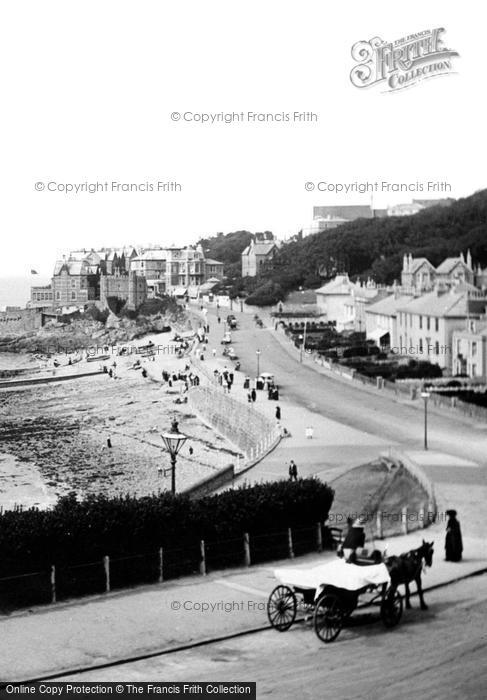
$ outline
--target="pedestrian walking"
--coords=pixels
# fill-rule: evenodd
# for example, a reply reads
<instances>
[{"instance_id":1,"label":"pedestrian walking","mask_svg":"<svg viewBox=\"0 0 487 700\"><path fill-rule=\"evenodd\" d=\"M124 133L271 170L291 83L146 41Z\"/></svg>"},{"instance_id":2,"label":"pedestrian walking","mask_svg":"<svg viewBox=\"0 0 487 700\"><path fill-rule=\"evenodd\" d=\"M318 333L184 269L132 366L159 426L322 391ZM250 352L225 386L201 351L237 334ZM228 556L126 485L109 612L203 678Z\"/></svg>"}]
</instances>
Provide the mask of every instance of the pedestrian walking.
<instances>
[{"instance_id":1,"label":"pedestrian walking","mask_svg":"<svg viewBox=\"0 0 487 700\"><path fill-rule=\"evenodd\" d=\"M257 397L257 394L255 388L252 388L251 393L251 398L252 402L255 402Z\"/></svg>"},{"instance_id":2,"label":"pedestrian walking","mask_svg":"<svg viewBox=\"0 0 487 700\"><path fill-rule=\"evenodd\" d=\"M277 407L276 405L275 416L277 421L280 421L281 419L281 410L279 404Z\"/></svg>"},{"instance_id":3,"label":"pedestrian walking","mask_svg":"<svg viewBox=\"0 0 487 700\"><path fill-rule=\"evenodd\" d=\"M289 477L290 481L297 481L298 472L297 467L297 466L294 461L295 460L291 460L289 466Z\"/></svg>"},{"instance_id":4,"label":"pedestrian walking","mask_svg":"<svg viewBox=\"0 0 487 700\"><path fill-rule=\"evenodd\" d=\"M251 392L248 392L247 395L247 399L250 404L252 401L252 399Z\"/></svg>"},{"instance_id":5,"label":"pedestrian walking","mask_svg":"<svg viewBox=\"0 0 487 700\"><path fill-rule=\"evenodd\" d=\"M221 321L221 317L219 315L217 318L217 321L220 325Z\"/></svg>"},{"instance_id":6,"label":"pedestrian walking","mask_svg":"<svg viewBox=\"0 0 487 700\"><path fill-rule=\"evenodd\" d=\"M112 448L111 438L107 438L107 446L108 448Z\"/></svg>"},{"instance_id":7,"label":"pedestrian walking","mask_svg":"<svg viewBox=\"0 0 487 700\"><path fill-rule=\"evenodd\" d=\"M463 546L461 530L459 521L456 518L457 512L454 510L447 510L446 514L449 518L447 523L445 543L445 561L458 562L462 559Z\"/></svg>"}]
</instances>

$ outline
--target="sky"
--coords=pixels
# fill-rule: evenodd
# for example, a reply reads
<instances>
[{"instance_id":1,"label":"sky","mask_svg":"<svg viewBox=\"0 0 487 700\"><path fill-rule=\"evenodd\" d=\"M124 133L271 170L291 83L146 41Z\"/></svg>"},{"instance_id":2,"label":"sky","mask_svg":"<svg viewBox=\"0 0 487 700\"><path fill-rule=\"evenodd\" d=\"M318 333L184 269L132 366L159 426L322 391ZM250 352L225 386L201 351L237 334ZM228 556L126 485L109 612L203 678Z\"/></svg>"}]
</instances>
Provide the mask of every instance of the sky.
<instances>
[{"instance_id":1,"label":"sky","mask_svg":"<svg viewBox=\"0 0 487 700\"><path fill-rule=\"evenodd\" d=\"M75 0L22 0L4 5L0 35L0 57L7 70L2 77L1 231L0 276L23 275L32 268L48 276L62 250L129 244L185 245L217 232L270 230L283 239L310 223L315 205L371 203L370 194L317 191L317 183L385 182L411 184L448 183L449 191L375 192L374 207L423 198L443 196L462 197L486 186L485 91L485 8L481 3L413 0L404 7L381 1L325 3L321 0L276 1L181 0L175 4L149 0ZM457 53L451 74L422 81L406 90L385 91L384 84L359 89L350 82L352 44L378 37L388 42L436 27L444 28L443 43ZM244 113L245 121L197 121L199 114ZM290 114L290 121L249 121L247 113ZM294 121L294 112L317 114L317 121ZM150 191L123 191L122 183L141 185ZM164 183L177 183L176 191L164 191ZM65 186L82 186L79 192L65 192ZM100 191L81 191L90 184ZM305 182L316 186L307 192Z\"/></svg>"}]
</instances>

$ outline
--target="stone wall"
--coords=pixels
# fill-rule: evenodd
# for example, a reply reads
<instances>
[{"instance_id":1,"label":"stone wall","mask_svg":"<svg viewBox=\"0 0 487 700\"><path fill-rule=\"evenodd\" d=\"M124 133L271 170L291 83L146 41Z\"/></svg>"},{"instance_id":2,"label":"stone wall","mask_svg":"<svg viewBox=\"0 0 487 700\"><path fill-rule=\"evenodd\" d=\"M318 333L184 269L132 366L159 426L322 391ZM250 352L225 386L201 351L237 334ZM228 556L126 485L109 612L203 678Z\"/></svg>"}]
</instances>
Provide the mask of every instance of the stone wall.
<instances>
[{"instance_id":1,"label":"stone wall","mask_svg":"<svg viewBox=\"0 0 487 700\"><path fill-rule=\"evenodd\" d=\"M20 309L20 310L0 312L0 337L13 333L16 334L36 330L40 328L42 324L42 315L40 311L35 309Z\"/></svg>"},{"instance_id":2,"label":"stone wall","mask_svg":"<svg viewBox=\"0 0 487 700\"><path fill-rule=\"evenodd\" d=\"M263 455L275 444L279 441L279 432L276 423L259 412L255 407L247 405L221 392L218 387L208 386L199 386L191 389L189 393L189 402L191 406L205 421L239 448L246 456L248 460L254 460Z\"/></svg>"}]
</instances>

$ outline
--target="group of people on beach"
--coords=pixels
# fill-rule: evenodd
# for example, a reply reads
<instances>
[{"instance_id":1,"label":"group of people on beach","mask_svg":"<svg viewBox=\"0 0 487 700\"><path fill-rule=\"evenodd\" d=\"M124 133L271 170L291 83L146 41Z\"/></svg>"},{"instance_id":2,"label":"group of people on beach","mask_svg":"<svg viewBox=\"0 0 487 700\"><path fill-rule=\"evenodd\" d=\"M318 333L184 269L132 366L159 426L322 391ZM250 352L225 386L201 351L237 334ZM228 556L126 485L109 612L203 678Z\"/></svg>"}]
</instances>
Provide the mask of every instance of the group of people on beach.
<instances>
[{"instance_id":1,"label":"group of people on beach","mask_svg":"<svg viewBox=\"0 0 487 700\"><path fill-rule=\"evenodd\" d=\"M198 375L190 371L190 366L186 364L184 372L170 373L166 370L162 370L162 376L163 382L168 384L169 387L172 387L174 383L180 381L184 382L185 386L185 390L188 391L190 387L194 386L198 386L200 383L200 379Z\"/></svg>"}]
</instances>

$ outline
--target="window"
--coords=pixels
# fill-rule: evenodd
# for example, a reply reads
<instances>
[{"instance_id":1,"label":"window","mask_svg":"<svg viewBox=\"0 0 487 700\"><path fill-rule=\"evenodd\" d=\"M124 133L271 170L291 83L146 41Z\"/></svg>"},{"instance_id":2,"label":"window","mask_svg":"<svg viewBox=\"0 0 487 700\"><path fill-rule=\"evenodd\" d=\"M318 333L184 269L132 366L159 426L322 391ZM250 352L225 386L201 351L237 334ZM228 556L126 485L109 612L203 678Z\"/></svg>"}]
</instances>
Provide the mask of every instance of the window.
<instances>
[{"instance_id":1,"label":"window","mask_svg":"<svg viewBox=\"0 0 487 700\"><path fill-rule=\"evenodd\" d=\"M420 314L419 316L419 329L422 329L423 327L423 318Z\"/></svg>"},{"instance_id":2,"label":"window","mask_svg":"<svg viewBox=\"0 0 487 700\"><path fill-rule=\"evenodd\" d=\"M56 300L59 300L60 298L60 293L58 290L56 293Z\"/></svg>"},{"instance_id":3,"label":"window","mask_svg":"<svg viewBox=\"0 0 487 700\"><path fill-rule=\"evenodd\" d=\"M435 319L435 331L438 332L439 330L439 319L437 316Z\"/></svg>"},{"instance_id":4,"label":"window","mask_svg":"<svg viewBox=\"0 0 487 700\"><path fill-rule=\"evenodd\" d=\"M419 348L419 353L423 353L423 342L422 338L419 338L419 343L418 350Z\"/></svg>"},{"instance_id":5,"label":"window","mask_svg":"<svg viewBox=\"0 0 487 700\"><path fill-rule=\"evenodd\" d=\"M475 377L477 374L477 368L476 364L472 364L471 367L471 373L472 377Z\"/></svg>"},{"instance_id":6,"label":"window","mask_svg":"<svg viewBox=\"0 0 487 700\"><path fill-rule=\"evenodd\" d=\"M439 354L439 343L437 340L435 343L435 355L438 356Z\"/></svg>"},{"instance_id":7,"label":"window","mask_svg":"<svg viewBox=\"0 0 487 700\"><path fill-rule=\"evenodd\" d=\"M477 343L476 341L472 341L471 346L471 353L472 357L476 356L477 352Z\"/></svg>"},{"instance_id":8,"label":"window","mask_svg":"<svg viewBox=\"0 0 487 700\"><path fill-rule=\"evenodd\" d=\"M76 293L77 292L73 291L71 293L71 300L75 300L76 298Z\"/></svg>"},{"instance_id":9,"label":"window","mask_svg":"<svg viewBox=\"0 0 487 700\"><path fill-rule=\"evenodd\" d=\"M76 287L76 281L73 279L71 282L71 287L74 288Z\"/></svg>"},{"instance_id":10,"label":"window","mask_svg":"<svg viewBox=\"0 0 487 700\"><path fill-rule=\"evenodd\" d=\"M427 322L427 330L430 330L430 320L431 320L429 316L428 316L426 320Z\"/></svg>"}]
</instances>

